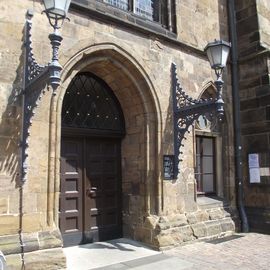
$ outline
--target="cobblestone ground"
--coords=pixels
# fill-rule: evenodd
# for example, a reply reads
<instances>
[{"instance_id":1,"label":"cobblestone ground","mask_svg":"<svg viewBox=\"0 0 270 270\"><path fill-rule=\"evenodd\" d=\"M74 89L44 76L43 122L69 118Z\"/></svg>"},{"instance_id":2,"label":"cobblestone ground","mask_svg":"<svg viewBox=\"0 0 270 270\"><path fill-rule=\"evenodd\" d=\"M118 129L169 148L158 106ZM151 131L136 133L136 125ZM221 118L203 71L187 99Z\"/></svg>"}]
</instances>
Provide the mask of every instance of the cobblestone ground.
<instances>
[{"instance_id":1,"label":"cobblestone ground","mask_svg":"<svg viewBox=\"0 0 270 270\"><path fill-rule=\"evenodd\" d=\"M192 263L192 266L184 269L200 270L205 269L210 270L214 269L231 270L237 269L266 270L270 270L270 235L251 233L247 234L238 234L237 236L229 238L215 240L207 242L200 242L175 248L170 250L164 251L164 254L175 256L188 262ZM175 268L170 270L176 270Z\"/></svg>"}]
</instances>

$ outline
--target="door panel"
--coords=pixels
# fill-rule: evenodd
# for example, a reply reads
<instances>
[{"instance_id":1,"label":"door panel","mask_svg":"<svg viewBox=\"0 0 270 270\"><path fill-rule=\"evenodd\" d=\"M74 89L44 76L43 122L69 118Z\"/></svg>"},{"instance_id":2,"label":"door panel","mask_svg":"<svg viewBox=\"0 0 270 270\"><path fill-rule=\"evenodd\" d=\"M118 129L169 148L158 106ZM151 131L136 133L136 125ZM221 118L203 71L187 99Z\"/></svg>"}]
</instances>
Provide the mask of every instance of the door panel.
<instances>
[{"instance_id":1,"label":"door panel","mask_svg":"<svg viewBox=\"0 0 270 270\"><path fill-rule=\"evenodd\" d=\"M88 140L86 146L86 173L85 184L88 191L87 194L85 206L85 229L87 232L88 241L97 241L107 240L119 237L121 237L121 185L120 176L121 178L120 169L120 144L119 140L103 140L98 139L94 140Z\"/></svg>"},{"instance_id":2,"label":"door panel","mask_svg":"<svg viewBox=\"0 0 270 270\"><path fill-rule=\"evenodd\" d=\"M62 140L61 159L61 177L60 216L60 227L64 241L64 246L107 240L117 238L122 236L121 203L121 170L120 141L119 139L63 138Z\"/></svg>"},{"instance_id":3,"label":"door panel","mask_svg":"<svg viewBox=\"0 0 270 270\"><path fill-rule=\"evenodd\" d=\"M82 192L82 143L81 141L69 138L65 138L67 139L62 140L61 157L61 182L60 205L59 222L62 233L64 244L68 242L73 244L77 244L81 242L82 238L83 225L82 214L82 203L83 203L81 194Z\"/></svg>"}]
</instances>

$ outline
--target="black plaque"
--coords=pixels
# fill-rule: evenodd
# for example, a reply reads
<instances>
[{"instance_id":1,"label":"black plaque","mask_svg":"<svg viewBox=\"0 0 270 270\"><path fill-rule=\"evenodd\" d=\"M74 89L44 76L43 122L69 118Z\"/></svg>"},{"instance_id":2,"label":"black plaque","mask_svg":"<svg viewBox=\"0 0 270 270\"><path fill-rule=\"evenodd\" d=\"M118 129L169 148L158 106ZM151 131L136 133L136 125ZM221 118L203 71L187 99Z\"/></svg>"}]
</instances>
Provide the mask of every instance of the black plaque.
<instances>
[{"instance_id":1,"label":"black plaque","mask_svg":"<svg viewBox=\"0 0 270 270\"><path fill-rule=\"evenodd\" d=\"M173 180L174 178L174 155L164 155L163 158L163 167L164 179L167 180Z\"/></svg>"}]
</instances>

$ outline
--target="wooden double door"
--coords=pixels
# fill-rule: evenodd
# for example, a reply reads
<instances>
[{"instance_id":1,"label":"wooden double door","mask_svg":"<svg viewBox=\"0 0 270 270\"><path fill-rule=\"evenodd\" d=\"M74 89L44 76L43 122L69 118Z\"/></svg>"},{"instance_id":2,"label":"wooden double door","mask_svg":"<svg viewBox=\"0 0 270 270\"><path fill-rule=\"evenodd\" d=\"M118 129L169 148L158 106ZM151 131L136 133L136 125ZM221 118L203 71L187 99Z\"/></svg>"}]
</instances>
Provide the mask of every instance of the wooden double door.
<instances>
[{"instance_id":1,"label":"wooden double door","mask_svg":"<svg viewBox=\"0 0 270 270\"><path fill-rule=\"evenodd\" d=\"M59 224L65 246L108 240L118 238L122 236L121 198L121 139L81 137L68 137L63 136L61 144L61 174L59 216Z\"/></svg>"}]
</instances>

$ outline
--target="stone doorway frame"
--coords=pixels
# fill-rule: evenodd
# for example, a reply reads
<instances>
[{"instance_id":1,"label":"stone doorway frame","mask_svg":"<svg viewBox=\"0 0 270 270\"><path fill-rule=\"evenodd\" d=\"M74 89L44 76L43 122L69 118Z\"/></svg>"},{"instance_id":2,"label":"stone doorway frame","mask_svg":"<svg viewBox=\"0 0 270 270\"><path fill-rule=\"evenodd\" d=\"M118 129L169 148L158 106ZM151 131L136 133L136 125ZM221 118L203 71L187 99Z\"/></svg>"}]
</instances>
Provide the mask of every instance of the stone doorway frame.
<instances>
[{"instance_id":1,"label":"stone doorway frame","mask_svg":"<svg viewBox=\"0 0 270 270\"><path fill-rule=\"evenodd\" d=\"M151 215L157 215L162 211L163 205L163 189L161 175L161 163L162 159L159 155L161 146L161 134L162 126L160 105L153 85L149 77L146 72L136 59L115 44L97 44L89 47L79 52L67 62L63 69L62 78L62 84L59 88L57 94L51 98L50 109L49 146L48 198L47 215L47 222L49 226L54 226L58 227L58 214L60 187L60 156L61 134L61 116L62 104L65 92L72 79L78 72L85 71L90 71L104 80L112 89L119 100L123 110L126 123L130 121L129 117L134 118L137 114L129 115L126 113L128 108L128 101L135 100L134 109L138 111L138 119L134 119L143 124L142 128L143 132L142 136L132 137L132 127L127 127L127 135L124 144L128 144L128 138L130 141L134 137L142 147L141 151L143 154L143 166L140 177L142 183L138 183L135 188L144 192L139 205L139 220L137 226L140 227L145 222L145 218ZM126 84L125 93L120 91L118 87L120 81L124 79ZM128 232L128 227L124 233L132 238L136 238L136 231ZM134 204L134 208L138 208L136 198L140 196L134 196L129 203ZM117 74L123 76L117 80L111 74L112 69ZM132 88L130 93L126 92L129 87ZM128 148L122 145L123 152ZM126 162L123 158L122 164Z\"/></svg>"}]
</instances>

